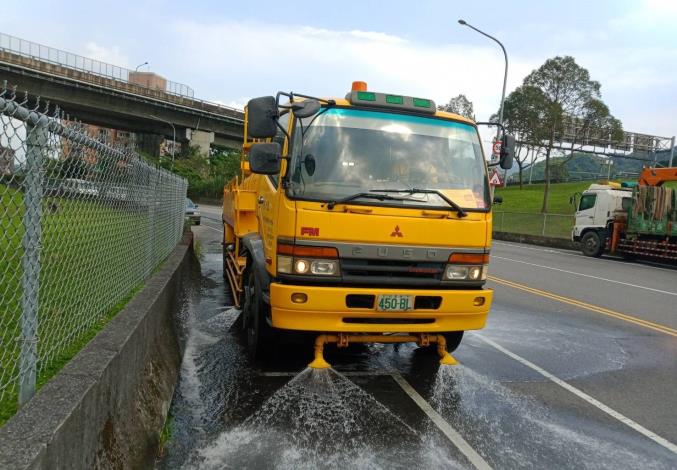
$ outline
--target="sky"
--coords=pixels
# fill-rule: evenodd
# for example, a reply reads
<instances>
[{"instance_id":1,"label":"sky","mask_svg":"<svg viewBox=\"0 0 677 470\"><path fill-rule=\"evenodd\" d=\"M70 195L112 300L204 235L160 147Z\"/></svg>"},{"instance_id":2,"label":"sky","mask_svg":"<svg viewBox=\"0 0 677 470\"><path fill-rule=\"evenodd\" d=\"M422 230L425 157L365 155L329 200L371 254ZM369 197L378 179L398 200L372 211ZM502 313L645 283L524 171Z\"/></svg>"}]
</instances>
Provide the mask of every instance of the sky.
<instances>
[{"instance_id":1,"label":"sky","mask_svg":"<svg viewBox=\"0 0 677 470\"><path fill-rule=\"evenodd\" d=\"M521 84L524 77L550 57L569 54L601 84L602 98L627 130L663 136L677 135L677 0L461 1L316 1L161 1L157 0L77 1L64 2L23 0L4 10L0 18L1 32L132 69L147 61L150 65L143 68L194 88L196 97L242 108L249 98L289 91L319 96L344 96L353 80L367 81L370 90L431 98L439 104L462 92L474 102L477 120L486 120L499 109L504 67L503 53L495 42L456 22L460 18L499 39L506 47L509 60L508 93Z\"/></svg>"}]
</instances>

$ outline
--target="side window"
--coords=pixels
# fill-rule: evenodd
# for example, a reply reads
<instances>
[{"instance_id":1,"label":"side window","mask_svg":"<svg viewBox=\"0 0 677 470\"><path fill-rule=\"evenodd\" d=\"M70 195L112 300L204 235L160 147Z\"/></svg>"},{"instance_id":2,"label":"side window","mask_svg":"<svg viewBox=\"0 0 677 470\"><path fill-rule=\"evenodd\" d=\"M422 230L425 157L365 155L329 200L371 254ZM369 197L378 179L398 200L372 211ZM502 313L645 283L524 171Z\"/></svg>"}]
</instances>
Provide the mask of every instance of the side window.
<instances>
[{"instance_id":1,"label":"side window","mask_svg":"<svg viewBox=\"0 0 677 470\"><path fill-rule=\"evenodd\" d=\"M277 142L280 146L283 156L287 155L286 154L285 149L286 136L278 126L277 134L272 139L273 142ZM279 118L279 123L284 130L288 130L289 121L291 113L288 112ZM273 185L277 188L280 174L270 175L269 178Z\"/></svg>"},{"instance_id":2,"label":"side window","mask_svg":"<svg viewBox=\"0 0 677 470\"><path fill-rule=\"evenodd\" d=\"M624 197L623 199L622 197L622 209L626 211L628 211L631 209L632 205L632 198L628 197Z\"/></svg>"},{"instance_id":3,"label":"side window","mask_svg":"<svg viewBox=\"0 0 677 470\"><path fill-rule=\"evenodd\" d=\"M596 194L588 194L582 196L579 207L579 211L581 211L589 209L593 207L594 207L596 200Z\"/></svg>"},{"instance_id":4,"label":"side window","mask_svg":"<svg viewBox=\"0 0 677 470\"><path fill-rule=\"evenodd\" d=\"M286 140L286 136L278 126L277 132L272 141L279 143L284 155L284 145ZM287 131L288 127L290 117L290 113L288 112L284 114L279 118L279 125Z\"/></svg>"}]
</instances>

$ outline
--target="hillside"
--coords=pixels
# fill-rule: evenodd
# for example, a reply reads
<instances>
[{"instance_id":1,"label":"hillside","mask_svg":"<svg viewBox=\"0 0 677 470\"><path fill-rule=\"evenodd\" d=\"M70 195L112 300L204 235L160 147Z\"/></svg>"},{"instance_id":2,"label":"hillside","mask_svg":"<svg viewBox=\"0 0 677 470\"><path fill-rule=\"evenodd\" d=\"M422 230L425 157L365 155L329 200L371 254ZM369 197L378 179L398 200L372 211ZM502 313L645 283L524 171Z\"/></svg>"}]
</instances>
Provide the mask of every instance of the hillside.
<instances>
[{"instance_id":1,"label":"hillside","mask_svg":"<svg viewBox=\"0 0 677 470\"><path fill-rule=\"evenodd\" d=\"M575 153L574 157L566 161L568 157L551 157L551 163L555 166L565 161L565 171L563 175L563 180L595 179L601 177L605 178L609 170L606 158L594 155L582 153ZM612 157L611 177L627 178L636 175L654 159L653 155L649 155L645 152L636 152L627 156L630 158ZM532 181L544 181L544 175L545 161L539 161L534 164ZM670 156L668 150L656 153L656 160L660 166L668 166ZM515 164L510 173L514 175L512 181L518 181L518 168ZM526 165L523 174L524 181L528 181L530 171L530 165Z\"/></svg>"}]
</instances>

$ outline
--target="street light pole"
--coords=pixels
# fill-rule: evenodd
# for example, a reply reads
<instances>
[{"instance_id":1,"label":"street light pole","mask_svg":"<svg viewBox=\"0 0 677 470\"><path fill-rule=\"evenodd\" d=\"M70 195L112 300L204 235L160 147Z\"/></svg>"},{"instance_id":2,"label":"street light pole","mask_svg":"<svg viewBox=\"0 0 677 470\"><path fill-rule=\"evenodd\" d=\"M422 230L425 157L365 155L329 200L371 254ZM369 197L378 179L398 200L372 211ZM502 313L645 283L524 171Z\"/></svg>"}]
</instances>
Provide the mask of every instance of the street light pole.
<instances>
[{"instance_id":1,"label":"street light pole","mask_svg":"<svg viewBox=\"0 0 677 470\"><path fill-rule=\"evenodd\" d=\"M505 61L504 77L503 84L501 101L499 111L499 124L503 125L503 117L505 96L507 83L508 67L508 58L506 50L502 43L494 37L488 34L469 24L463 19L459 19L458 23L462 25L470 28L496 42L501 48L503 52ZM507 186L507 168L504 174L504 187ZM498 139L500 132L501 127L497 127L497 133L496 138Z\"/></svg>"},{"instance_id":2,"label":"street light pole","mask_svg":"<svg viewBox=\"0 0 677 470\"><path fill-rule=\"evenodd\" d=\"M505 97L507 83L508 67L508 58L506 50L502 43L494 37L488 34L469 24L462 19L458 19L459 24L466 26L487 37L496 42L501 48L503 52L505 61L505 65L503 85L501 101L499 113L499 123L503 125L503 113ZM500 127L497 133L500 131Z\"/></svg>"},{"instance_id":3,"label":"street light pole","mask_svg":"<svg viewBox=\"0 0 677 470\"><path fill-rule=\"evenodd\" d=\"M149 115L149 116L157 120L165 123L170 125L173 131L173 143L171 151L172 163L171 168L173 171L174 167L175 146L176 144L176 135L175 126L171 122L150 114Z\"/></svg>"},{"instance_id":4,"label":"street light pole","mask_svg":"<svg viewBox=\"0 0 677 470\"><path fill-rule=\"evenodd\" d=\"M135 71L138 71L139 68L143 66L150 64L147 61L143 63L136 66Z\"/></svg>"}]
</instances>

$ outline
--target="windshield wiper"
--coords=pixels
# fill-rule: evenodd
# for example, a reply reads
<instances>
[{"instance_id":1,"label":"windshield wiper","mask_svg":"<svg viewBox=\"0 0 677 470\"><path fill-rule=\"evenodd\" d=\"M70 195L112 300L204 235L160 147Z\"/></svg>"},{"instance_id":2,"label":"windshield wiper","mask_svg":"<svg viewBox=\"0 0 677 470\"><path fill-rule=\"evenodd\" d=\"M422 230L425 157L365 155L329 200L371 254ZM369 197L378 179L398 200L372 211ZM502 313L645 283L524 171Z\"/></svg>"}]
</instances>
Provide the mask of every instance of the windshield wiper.
<instances>
[{"instance_id":1,"label":"windshield wiper","mask_svg":"<svg viewBox=\"0 0 677 470\"><path fill-rule=\"evenodd\" d=\"M369 192L397 193L418 194L436 194L447 203L450 207L457 211L458 217L466 217L468 214L463 208L443 194L441 191L432 189L406 188L408 189L373 189Z\"/></svg>"},{"instance_id":2,"label":"windshield wiper","mask_svg":"<svg viewBox=\"0 0 677 470\"><path fill-rule=\"evenodd\" d=\"M337 204L342 204L356 199L363 198L367 198L380 200L409 201L413 200L409 198L404 198L386 195L387 194L376 194L372 192L361 192L343 198L338 200L327 201L327 205L328 209L332 210Z\"/></svg>"}]
</instances>

